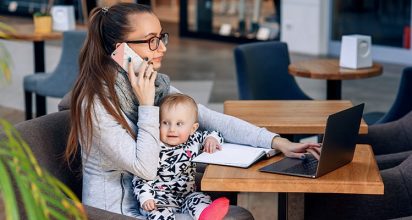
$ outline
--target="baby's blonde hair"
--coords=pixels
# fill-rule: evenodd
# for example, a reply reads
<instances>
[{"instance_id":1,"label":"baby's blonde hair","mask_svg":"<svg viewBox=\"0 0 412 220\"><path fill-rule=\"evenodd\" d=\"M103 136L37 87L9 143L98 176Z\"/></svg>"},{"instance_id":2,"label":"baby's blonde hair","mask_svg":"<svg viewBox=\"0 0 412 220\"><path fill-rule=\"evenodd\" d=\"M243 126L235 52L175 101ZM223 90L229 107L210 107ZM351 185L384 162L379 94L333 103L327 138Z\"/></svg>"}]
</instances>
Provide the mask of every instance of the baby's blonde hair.
<instances>
[{"instance_id":1,"label":"baby's blonde hair","mask_svg":"<svg viewBox=\"0 0 412 220\"><path fill-rule=\"evenodd\" d=\"M187 104L192 109L194 114L193 116L195 120L195 122L198 122L198 108L196 103L194 99L187 95L178 93L173 93L175 94L170 94L166 96L163 98L162 99L159 105L161 111L166 108L169 109L176 106L180 104Z\"/></svg>"}]
</instances>

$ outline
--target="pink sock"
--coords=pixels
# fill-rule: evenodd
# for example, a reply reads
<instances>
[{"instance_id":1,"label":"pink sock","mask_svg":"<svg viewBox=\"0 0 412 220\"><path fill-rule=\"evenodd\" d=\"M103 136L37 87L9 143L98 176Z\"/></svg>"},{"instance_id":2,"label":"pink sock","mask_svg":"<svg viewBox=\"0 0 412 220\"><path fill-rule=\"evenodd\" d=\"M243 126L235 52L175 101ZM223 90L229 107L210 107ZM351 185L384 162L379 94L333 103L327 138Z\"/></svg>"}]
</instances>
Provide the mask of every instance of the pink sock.
<instances>
[{"instance_id":1,"label":"pink sock","mask_svg":"<svg viewBox=\"0 0 412 220\"><path fill-rule=\"evenodd\" d=\"M226 197L222 197L215 200L207 207L202 211L200 215L199 220L221 220L224 218L228 211L229 207L229 201Z\"/></svg>"}]
</instances>

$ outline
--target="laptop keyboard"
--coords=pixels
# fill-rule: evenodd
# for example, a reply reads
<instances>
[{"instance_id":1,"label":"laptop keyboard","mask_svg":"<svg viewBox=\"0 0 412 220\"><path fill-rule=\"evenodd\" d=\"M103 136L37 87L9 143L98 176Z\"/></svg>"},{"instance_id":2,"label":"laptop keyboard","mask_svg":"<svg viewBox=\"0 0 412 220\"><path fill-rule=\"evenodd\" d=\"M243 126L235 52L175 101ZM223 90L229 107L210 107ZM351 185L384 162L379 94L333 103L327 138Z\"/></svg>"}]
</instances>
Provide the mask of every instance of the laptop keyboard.
<instances>
[{"instance_id":1,"label":"laptop keyboard","mask_svg":"<svg viewBox=\"0 0 412 220\"><path fill-rule=\"evenodd\" d=\"M290 173L294 173L306 175L315 175L316 173L317 168L318 164L318 160L314 157L312 156L308 156L307 158L302 161L302 163L296 165L291 167L284 170L284 172Z\"/></svg>"}]
</instances>

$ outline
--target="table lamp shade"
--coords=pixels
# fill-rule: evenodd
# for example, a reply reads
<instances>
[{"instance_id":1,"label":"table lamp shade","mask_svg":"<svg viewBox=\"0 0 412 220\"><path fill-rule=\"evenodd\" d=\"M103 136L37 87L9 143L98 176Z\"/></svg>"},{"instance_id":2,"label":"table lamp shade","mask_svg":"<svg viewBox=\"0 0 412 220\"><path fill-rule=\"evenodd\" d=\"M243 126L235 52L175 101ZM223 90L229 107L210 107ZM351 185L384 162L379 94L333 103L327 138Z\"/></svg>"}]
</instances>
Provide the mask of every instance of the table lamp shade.
<instances>
[{"instance_id":1,"label":"table lamp shade","mask_svg":"<svg viewBox=\"0 0 412 220\"><path fill-rule=\"evenodd\" d=\"M53 30L56 31L65 31L74 30L75 28L75 19L74 8L73 6L63 5L52 6L51 12L53 19Z\"/></svg>"}]
</instances>

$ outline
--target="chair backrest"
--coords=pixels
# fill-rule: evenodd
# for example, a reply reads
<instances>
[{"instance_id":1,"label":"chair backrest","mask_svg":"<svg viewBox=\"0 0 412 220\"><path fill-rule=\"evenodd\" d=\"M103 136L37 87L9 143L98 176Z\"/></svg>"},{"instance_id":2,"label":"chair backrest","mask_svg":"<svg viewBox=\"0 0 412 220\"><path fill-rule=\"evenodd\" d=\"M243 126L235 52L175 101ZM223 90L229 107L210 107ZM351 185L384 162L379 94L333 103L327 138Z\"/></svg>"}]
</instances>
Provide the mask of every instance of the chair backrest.
<instances>
[{"instance_id":1,"label":"chair backrest","mask_svg":"<svg viewBox=\"0 0 412 220\"><path fill-rule=\"evenodd\" d=\"M73 162L70 166L64 161L63 156L65 150L70 128L70 111L64 111L53 113L30 120L21 122L15 125L15 127L23 139L27 142L41 167L45 169L73 190L73 191L81 200L82 192L82 182L81 159L80 152L75 158Z\"/></svg>"},{"instance_id":2,"label":"chair backrest","mask_svg":"<svg viewBox=\"0 0 412 220\"><path fill-rule=\"evenodd\" d=\"M67 31L63 33L62 52L59 62L56 68L52 73L52 75L45 80L39 88L37 92L41 95L56 97L62 98L67 92L71 90L78 75L79 71L79 63L78 63L80 51L84 43L86 36L86 31Z\"/></svg>"},{"instance_id":3,"label":"chair backrest","mask_svg":"<svg viewBox=\"0 0 412 220\"><path fill-rule=\"evenodd\" d=\"M396 98L393 104L387 113L374 124L379 124L397 120L401 118L412 110L412 99L410 98L412 94L412 67L408 67L403 70L401 78L399 87Z\"/></svg>"},{"instance_id":4,"label":"chair backrest","mask_svg":"<svg viewBox=\"0 0 412 220\"><path fill-rule=\"evenodd\" d=\"M290 62L289 54L287 44L283 42L270 41L268 42L264 42L250 43L237 46L234 50L234 54L236 66L238 85L239 98L245 100L255 99L258 100L306 100L311 99L300 89L293 76L289 74L288 69Z\"/></svg>"},{"instance_id":5,"label":"chair backrest","mask_svg":"<svg viewBox=\"0 0 412 220\"><path fill-rule=\"evenodd\" d=\"M397 120L392 121L379 124L373 124L368 127L368 133L363 135L359 135L358 143L367 144L371 145L373 149L375 155L390 154L401 152L412 151L412 111L411 111L402 117Z\"/></svg>"},{"instance_id":6,"label":"chair backrest","mask_svg":"<svg viewBox=\"0 0 412 220\"><path fill-rule=\"evenodd\" d=\"M399 167L400 171L403 175L403 180L407 189L408 194L409 198L409 202L412 198L412 155L411 155L401 163ZM412 212L410 208L409 212L409 215L412 215ZM410 216L411 217L412 219L412 216ZM399 182L401 182L400 180Z\"/></svg>"}]
</instances>

